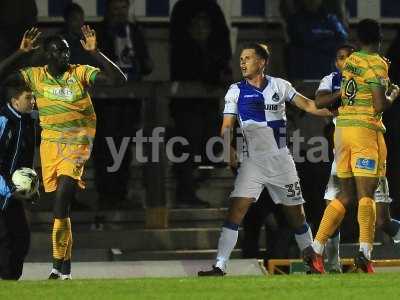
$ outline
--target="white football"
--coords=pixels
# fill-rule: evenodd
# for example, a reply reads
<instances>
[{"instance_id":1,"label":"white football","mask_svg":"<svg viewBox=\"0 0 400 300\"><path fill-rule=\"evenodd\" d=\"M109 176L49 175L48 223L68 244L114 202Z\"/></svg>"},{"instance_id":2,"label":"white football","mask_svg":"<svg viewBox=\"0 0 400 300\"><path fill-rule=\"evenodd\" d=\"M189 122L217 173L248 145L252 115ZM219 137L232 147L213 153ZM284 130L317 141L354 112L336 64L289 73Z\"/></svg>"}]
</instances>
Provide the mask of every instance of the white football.
<instances>
[{"instance_id":1,"label":"white football","mask_svg":"<svg viewBox=\"0 0 400 300\"><path fill-rule=\"evenodd\" d=\"M19 169L18 169L13 173L12 177L12 181L16 188L16 190L19 194L21 196L24 198L28 199L30 198L38 192L39 184L39 179L37 174L34 170L29 168L24 167Z\"/></svg>"}]
</instances>

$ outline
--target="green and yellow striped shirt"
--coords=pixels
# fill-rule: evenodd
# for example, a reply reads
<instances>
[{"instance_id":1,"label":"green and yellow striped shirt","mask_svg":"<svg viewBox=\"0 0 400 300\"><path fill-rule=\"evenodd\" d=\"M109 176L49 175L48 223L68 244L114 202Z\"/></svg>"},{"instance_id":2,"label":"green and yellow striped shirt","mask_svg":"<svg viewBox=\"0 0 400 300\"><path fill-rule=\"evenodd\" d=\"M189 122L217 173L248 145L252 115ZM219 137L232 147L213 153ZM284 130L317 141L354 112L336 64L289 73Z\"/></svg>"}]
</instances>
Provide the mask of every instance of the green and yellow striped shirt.
<instances>
[{"instance_id":1,"label":"green and yellow striped shirt","mask_svg":"<svg viewBox=\"0 0 400 300\"><path fill-rule=\"evenodd\" d=\"M19 70L25 81L32 89L36 98L42 130L42 139L57 142L72 144L89 144L94 139L96 127L96 117L88 90L100 69L86 65L69 65L68 70L59 78L54 78L48 71L47 66L41 67L32 67Z\"/></svg>"},{"instance_id":2,"label":"green and yellow striped shirt","mask_svg":"<svg viewBox=\"0 0 400 300\"><path fill-rule=\"evenodd\" d=\"M342 74L343 78L341 87L342 101L343 105L339 109L339 115L337 118L337 127L364 127L379 131L385 130L382 120L382 114L375 111L373 104L372 89L377 87L387 89L389 83L388 70L388 65L384 58L374 53L367 53L362 51L355 52L346 60Z\"/></svg>"}]
</instances>

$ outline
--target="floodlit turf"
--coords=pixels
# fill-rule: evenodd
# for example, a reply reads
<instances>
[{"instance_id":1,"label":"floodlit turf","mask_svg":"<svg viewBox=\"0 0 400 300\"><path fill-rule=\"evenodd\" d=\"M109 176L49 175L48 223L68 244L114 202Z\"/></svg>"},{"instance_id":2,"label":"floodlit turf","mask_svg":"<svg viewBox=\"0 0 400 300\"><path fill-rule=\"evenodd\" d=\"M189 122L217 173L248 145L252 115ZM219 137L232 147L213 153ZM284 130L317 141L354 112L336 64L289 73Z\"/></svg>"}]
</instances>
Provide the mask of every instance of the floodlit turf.
<instances>
[{"instance_id":1,"label":"floodlit turf","mask_svg":"<svg viewBox=\"0 0 400 300\"><path fill-rule=\"evenodd\" d=\"M360 274L330 275L319 276L291 275L256 277L195 278L151 279L98 280L46 281L0 282L0 299L38 299L42 300L55 299L66 299L70 300L81 299L105 299L109 300L120 299L169 299L179 300L202 299L206 300L217 299L229 300L234 299L278 299L282 300L291 299L319 299L323 300L332 299L338 300L345 299L383 299L387 300L394 299L400 299L400 273L385 273L372 275Z\"/></svg>"}]
</instances>

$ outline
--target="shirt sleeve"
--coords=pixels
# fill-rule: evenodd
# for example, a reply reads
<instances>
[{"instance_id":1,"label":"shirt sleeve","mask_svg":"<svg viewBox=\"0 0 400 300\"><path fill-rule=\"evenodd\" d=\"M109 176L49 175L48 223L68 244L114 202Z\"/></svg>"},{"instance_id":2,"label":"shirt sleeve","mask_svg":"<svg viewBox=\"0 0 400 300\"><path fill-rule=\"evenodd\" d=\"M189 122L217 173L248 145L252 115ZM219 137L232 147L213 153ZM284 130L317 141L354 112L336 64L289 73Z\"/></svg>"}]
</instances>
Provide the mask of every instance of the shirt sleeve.
<instances>
[{"instance_id":1,"label":"shirt sleeve","mask_svg":"<svg viewBox=\"0 0 400 300\"><path fill-rule=\"evenodd\" d=\"M100 72L100 69L99 68L88 65L79 65L77 68L76 72L80 80L84 86L90 86L94 83L96 75Z\"/></svg>"},{"instance_id":2,"label":"shirt sleeve","mask_svg":"<svg viewBox=\"0 0 400 300\"><path fill-rule=\"evenodd\" d=\"M236 84L232 85L231 85L226 95L225 96L225 101L224 114L236 114L238 113L237 104L240 92L240 91Z\"/></svg>"},{"instance_id":3,"label":"shirt sleeve","mask_svg":"<svg viewBox=\"0 0 400 300\"><path fill-rule=\"evenodd\" d=\"M282 79L279 79L278 84L279 84L279 88L282 92L284 101L288 102L292 102L293 98L297 95L297 92L290 82L287 81Z\"/></svg>"},{"instance_id":4,"label":"shirt sleeve","mask_svg":"<svg viewBox=\"0 0 400 300\"><path fill-rule=\"evenodd\" d=\"M13 189L9 182L6 179L2 173L0 171L0 211L5 209L7 206L13 193ZM5 152L5 143L3 137L5 132L7 120L5 117L1 116L0 119L0 149Z\"/></svg>"},{"instance_id":5,"label":"shirt sleeve","mask_svg":"<svg viewBox=\"0 0 400 300\"><path fill-rule=\"evenodd\" d=\"M13 190L2 175L0 175L0 210L4 210L8 205L11 197L13 193Z\"/></svg>"},{"instance_id":6,"label":"shirt sleeve","mask_svg":"<svg viewBox=\"0 0 400 300\"><path fill-rule=\"evenodd\" d=\"M316 93L322 91L332 91L332 79L333 75L331 74L322 78L322 80L321 80L318 88L316 92Z\"/></svg>"},{"instance_id":7,"label":"shirt sleeve","mask_svg":"<svg viewBox=\"0 0 400 300\"><path fill-rule=\"evenodd\" d=\"M35 91L35 81L36 83L35 77L35 73L33 68L32 67L28 67L26 68L20 69L19 72L25 82L29 87L33 91Z\"/></svg>"},{"instance_id":8,"label":"shirt sleeve","mask_svg":"<svg viewBox=\"0 0 400 300\"><path fill-rule=\"evenodd\" d=\"M382 61L382 62L379 63L375 63L369 62L369 66L366 71L364 76L365 80L365 82L371 86L372 87L380 87L387 88L389 80L388 72L388 68L386 63Z\"/></svg>"}]
</instances>

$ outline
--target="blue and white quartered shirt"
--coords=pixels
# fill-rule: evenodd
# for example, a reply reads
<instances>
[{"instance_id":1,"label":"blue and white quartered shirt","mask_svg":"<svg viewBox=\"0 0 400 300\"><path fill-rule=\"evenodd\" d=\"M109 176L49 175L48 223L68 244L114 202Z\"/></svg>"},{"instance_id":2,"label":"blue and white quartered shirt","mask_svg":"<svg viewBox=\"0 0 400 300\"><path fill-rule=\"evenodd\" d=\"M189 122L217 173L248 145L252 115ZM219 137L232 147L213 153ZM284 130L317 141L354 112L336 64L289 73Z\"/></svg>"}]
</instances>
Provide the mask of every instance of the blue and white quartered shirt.
<instances>
[{"instance_id":1,"label":"blue and white quartered shirt","mask_svg":"<svg viewBox=\"0 0 400 300\"><path fill-rule=\"evenodd\" d=\"M322 79L316 92L317 93L323 91L327 91L333 93L338 91L341 87L342 76L341 73L337 72L332 72L332 73L322 78ZM333 122L336 126L336 116L333 120Z\"/></svg>"},{"instance_id":2,"label":"blue and white quartered shirt","mask_svg":"<svg viewBox=\"0 0 400 300\"><path fill-rule=\"evenodd\" d=\"M262 90L250 84L245 80L231 85L225 97L225 103L224 114L232 114L237 115L243 134L245 144L244 150L248 157L255 158L279 153L281 150L288 151L286 145L286 120L285 103L293 100L297 93L289 82L280 78L266 76L267 84Z\"/></svg>"}]
</instances>

